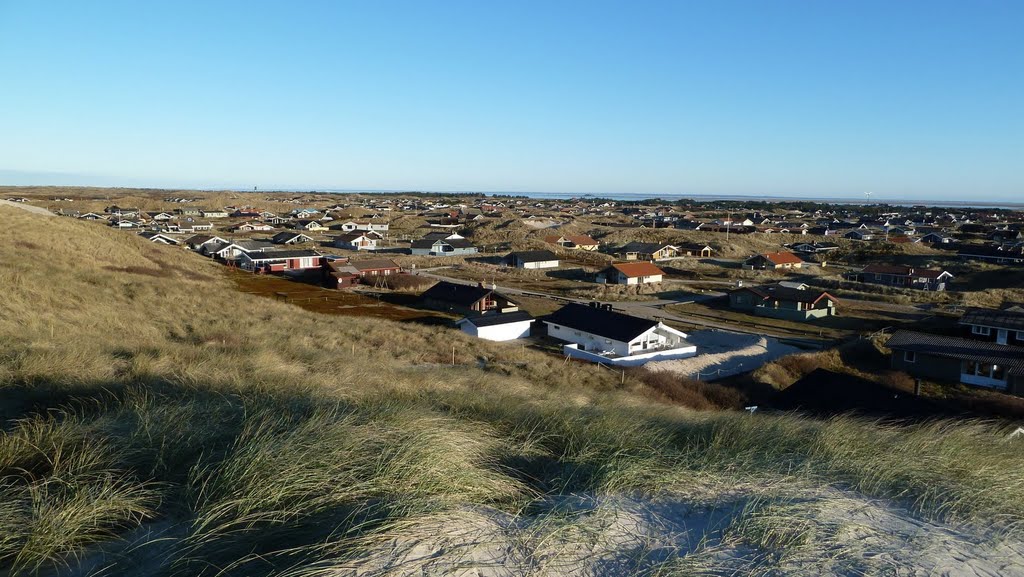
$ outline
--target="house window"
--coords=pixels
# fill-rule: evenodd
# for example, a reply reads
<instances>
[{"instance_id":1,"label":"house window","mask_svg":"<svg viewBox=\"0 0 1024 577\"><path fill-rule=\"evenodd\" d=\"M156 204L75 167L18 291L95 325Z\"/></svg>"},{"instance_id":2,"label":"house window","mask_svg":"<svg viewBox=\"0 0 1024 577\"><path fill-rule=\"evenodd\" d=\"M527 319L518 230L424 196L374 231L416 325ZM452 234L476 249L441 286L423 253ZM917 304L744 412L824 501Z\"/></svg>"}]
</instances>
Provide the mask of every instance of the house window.
<instances>
[{"instance_id":1,"label":"house window","mask_svg":"<svg viewBox=\"0 0 1024 577\"><path fill-rule=\"evenodd\" d=\"M916 363L916 351L904 351L904 361L908 363Z\"/></svg>"},{"instance_id":2,"label":"house window","mask_svg":"<svg viewBox=\"0 0 1024 577\"><path fill-rule=\"evenodd\" d=\"M973 325L972 328L972 333L976 335L989 336L991 333L991 328L989 327Z\"/></svg>"},{"instance_id":3,"label":"house window","mask_svg":"<svg viewBox=\"0 0 1024 577\"><path fill-rule=\"evenodd\" d=\"M998 365L993 365L992 367L991 378L997 380L1001 381L1006 379L1006 371L1004 366Z\"/></svg>"}]
</instances>

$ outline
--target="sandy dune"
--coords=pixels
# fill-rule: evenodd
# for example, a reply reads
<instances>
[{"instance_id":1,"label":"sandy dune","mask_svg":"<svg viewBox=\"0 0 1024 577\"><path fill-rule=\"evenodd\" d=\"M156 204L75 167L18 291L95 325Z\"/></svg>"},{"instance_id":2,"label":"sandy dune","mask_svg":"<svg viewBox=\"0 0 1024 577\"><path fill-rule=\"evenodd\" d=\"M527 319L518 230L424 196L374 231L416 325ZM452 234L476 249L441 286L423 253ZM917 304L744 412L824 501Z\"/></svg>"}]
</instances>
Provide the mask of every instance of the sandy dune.
<instances>
[{"instance_id":1,"label":"sandy dune","mask_svg":"<svg viewBox=\"0 0 1024 577\"><path fill-rule=\"evenodd\" d=\"M718 504L695 505L666 496L661 498L568 496L552 502L543 516L519 517L484 509L464 510L410 524L399 533L376 542L369 555L323 568L323 575L374 577L429 575L489 577L534 576L607 577L642 574L762 574L851 576L858 575L944 576L961 577L1024 575L1024 543L973 530L919 519L904 509L837 490L826 490L797 498L762 502L751 497L726 500ZM755 539L765 536L778 547L759 547Z\"/></svg>"}]
</instances>

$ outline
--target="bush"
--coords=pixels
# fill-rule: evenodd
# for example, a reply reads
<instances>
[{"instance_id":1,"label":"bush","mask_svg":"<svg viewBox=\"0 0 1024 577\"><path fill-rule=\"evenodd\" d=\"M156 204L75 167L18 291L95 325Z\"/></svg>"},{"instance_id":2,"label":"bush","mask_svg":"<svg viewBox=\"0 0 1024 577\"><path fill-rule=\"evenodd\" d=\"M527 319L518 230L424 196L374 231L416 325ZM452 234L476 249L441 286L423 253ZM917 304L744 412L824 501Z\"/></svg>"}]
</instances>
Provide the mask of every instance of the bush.
<instances>
[{"instance_id":1,"label":"bush","mask_svg":"<svg viewBox=\"0 0 1024 577\"><path fill-rule=\"evenodd\" d=\"M383 283L385 288L392 290L407 292L420 292L436 282L434 279L410 274L399 274L394 276L386 277Z\"/></svg>"},{"instance_id":2,"label":"bush","mask_svg":"<svg viewBox=\"0 0 1024 577\"><path fill-rule=\"evenodd\" d=\"M634 374L643 385L655 393L659 397L674 403L699 410L731 409L742 408L746 399L738 390L711 382L696 380L666 371L655 371L641 368L635 370Z\"/></svg>"}]
</instances>

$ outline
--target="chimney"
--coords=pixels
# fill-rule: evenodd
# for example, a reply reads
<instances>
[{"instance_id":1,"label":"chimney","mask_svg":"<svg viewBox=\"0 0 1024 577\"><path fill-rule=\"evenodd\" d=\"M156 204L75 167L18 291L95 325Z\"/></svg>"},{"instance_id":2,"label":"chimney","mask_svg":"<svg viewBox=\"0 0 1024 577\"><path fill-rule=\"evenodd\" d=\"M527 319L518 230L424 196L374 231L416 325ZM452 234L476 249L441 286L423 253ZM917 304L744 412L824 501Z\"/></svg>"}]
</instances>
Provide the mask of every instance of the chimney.
<instances>
[{"instance_id":1,"label":"chimney","mask_svg":"<svg viewBox=\"0 0 1024 577\"><path fill-rule=\"evenodd\" d=\"M914 395L916 396L920 396L921 392L921 381L920 377L915 379L914 388Z\"/></svg>"}]
</instances>

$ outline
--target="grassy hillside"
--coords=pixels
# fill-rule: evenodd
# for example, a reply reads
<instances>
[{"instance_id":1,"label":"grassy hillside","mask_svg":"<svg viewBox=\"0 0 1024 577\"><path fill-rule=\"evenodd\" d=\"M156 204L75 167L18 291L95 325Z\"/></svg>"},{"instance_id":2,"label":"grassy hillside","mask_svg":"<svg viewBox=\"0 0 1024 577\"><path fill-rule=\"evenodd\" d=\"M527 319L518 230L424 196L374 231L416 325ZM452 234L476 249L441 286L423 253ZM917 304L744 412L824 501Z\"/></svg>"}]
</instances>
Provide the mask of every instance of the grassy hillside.
<instances>
[{"instance_id":1,"label":"grassy hillside","mask_svg":"<svg viewBox=\"0 0 1024 577\"><path fill-rule=\"evenodd\" d=\"M45 218L0 206L0 431L0 573L78 575L336 575L358 567L377 575L409 572L380 561L380 554L446 535L456 542L428 547L426 559L449 560L475 541L459 532L482 519L501 528L503 542L523 571L541 574L648 572L664 574L767 571L828 557L829 563L855 562L862 573L897 562L858 555L862 540L847 521L824 515L839 504L876 498L902 514L971 530L981 544L1019 543L1024 500L1024 472L1020 442L1007 441L1005 427L981 422L886 425L850 418L816 421L795 416L696 411L663 402L674 383L651 385L640 372L626 376L517 347L473 340L455 331L392 321L321 315L237 291L218 265L182 250L146 243L133 235L63 218ZM624 498L649 505L666 499L689 512L720 511L682 548L648 542L628 548L594 529L603 509L580 502L621 503ZM604 563L609 550L625 565ZM569 569L555 561L584 559Z\"/></svg>"}]
</instances>

